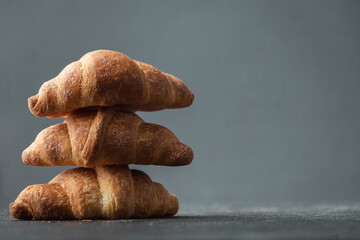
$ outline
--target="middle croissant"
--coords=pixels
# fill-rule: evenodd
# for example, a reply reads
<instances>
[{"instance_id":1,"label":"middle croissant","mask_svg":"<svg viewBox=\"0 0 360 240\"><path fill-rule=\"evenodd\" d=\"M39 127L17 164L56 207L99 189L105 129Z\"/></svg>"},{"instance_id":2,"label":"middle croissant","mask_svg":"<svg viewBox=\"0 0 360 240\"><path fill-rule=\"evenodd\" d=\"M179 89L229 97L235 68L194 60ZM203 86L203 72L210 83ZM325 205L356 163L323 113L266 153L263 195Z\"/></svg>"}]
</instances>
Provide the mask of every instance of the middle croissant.
<instances>
[{"instance_id":1,"label":"middle croissant","mask_svg":"<svg viewBox=\"0 0 360 240\"><path fill-rule=\"evenodd\" d=\"M39 166L74 166L91 167L103 165L125 165L132 164L177 166L190 164L193 158L193 153L190 147L181 143L171 131L164 127L156 124L146 123L139 117L136 114L113 107L108 108L96 107L97 108L83 109L74 112L62 123L48 127L40 132L33 143L29 147L23 151L22 156L23 162L28 165Z\"/></svg>"}]
</instances>

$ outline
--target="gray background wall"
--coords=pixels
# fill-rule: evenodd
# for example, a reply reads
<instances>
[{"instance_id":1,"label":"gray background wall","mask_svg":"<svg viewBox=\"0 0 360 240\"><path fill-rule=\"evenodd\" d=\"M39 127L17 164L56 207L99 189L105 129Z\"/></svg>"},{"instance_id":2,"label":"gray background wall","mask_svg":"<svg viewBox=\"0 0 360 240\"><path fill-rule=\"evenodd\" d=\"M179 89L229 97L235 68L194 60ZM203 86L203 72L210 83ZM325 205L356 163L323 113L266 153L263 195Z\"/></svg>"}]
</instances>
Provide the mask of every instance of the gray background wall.
<instances>
[{"instance_id":1,"label":"gray background wall","mask_svg":"<svg viewBox=\"0 0 360 240\"><path fill-rule=\"evenodd\" d=\"M153 179L161 182L185 204L210 204L217 203L255 206L285 203L294 204L312 204L356 202L360 199L360 32L360 1L50 1L0 1L0 8L0 184L0 207L6 207L26 185L47 182L66 167L30 167L22 164L21 153L33 140L40 130L61 121L33 117L27 109L27 98L37 93L41 84L56 75L69 63L78 59L86 52L97 49L108 49L120 51L135 59L149 63L182 79L195 92L196 100L191 108L139 114L144 120L166 126L194 150L195 158L191 165L177 168L155 167L135 167L145 170Z\"/></svg>"}]
</instances>

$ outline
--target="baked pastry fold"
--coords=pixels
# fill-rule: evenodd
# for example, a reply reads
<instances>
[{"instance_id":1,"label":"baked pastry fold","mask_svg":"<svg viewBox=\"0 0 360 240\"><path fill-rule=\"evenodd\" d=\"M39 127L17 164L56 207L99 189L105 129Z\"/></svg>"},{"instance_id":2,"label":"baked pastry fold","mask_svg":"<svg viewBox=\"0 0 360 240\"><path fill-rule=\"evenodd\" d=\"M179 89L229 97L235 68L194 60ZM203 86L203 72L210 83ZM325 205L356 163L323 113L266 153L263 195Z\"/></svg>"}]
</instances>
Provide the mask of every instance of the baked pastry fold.
<instances>
[{"instance_id":1,"label":"baked pastry fold","mask_svg":"<svg viewBox=\"0 0 360 240\"><path fill-rule=\"evenodd\" d=\"M91 167L103 165L126 165L133 164L175 166L186 165L190 164L193 158L193 153L190 147L180 142L172 132L166 128L162 126L145 122L134 113L122 110L115 107L104 108L99 106L95 108L83 109L74 112L62 123L48 127L40 132L33 143L29 147L23 151L22 156L23 161L26 165L41 166L72 166Z\"/></svg>"},{"instance_id":2,"label":"baked pastry fold","mask_svg":"<svg viewBox=\"0 0 360 240\"><path fill-rule=\"evenodd\" d=\"M118 219L137 218L158 217L174 215L178 210L178 200L175 195L171 195L160 183L153 182L148 175L141 171L137 170L131 170L126 166L101 166L93 168L76 168L64 171L54 178L47 184L38 184L29 186L21 192L14 202L10 204L9 208L11 214L14 218L28 220L34 219L39 220L89 219Z\"/></svg>"},{"instance_id":3,"label":"baked pastry fold","mask_svg":"<svg viewBox=\"0 0 360 240\"><path fill-rule=\"evenodd\" d=\"M77 109L92 106L108 106L121 105L122 108L134 111L154 111L169 108L181 108L190 106L194 100L194 96L190 89L179 79L172 75L162 72L150 65L138 61L134 61L124 54L118 52L106 50L98 50L87 53L77 61L70 64L63 69L58 76L44 83L40 88L38 94L29 98L28 103L30 111L36 116L41 117L49 117L54 118L66 116L73 111Z\"/></svg>"}]
</instances>

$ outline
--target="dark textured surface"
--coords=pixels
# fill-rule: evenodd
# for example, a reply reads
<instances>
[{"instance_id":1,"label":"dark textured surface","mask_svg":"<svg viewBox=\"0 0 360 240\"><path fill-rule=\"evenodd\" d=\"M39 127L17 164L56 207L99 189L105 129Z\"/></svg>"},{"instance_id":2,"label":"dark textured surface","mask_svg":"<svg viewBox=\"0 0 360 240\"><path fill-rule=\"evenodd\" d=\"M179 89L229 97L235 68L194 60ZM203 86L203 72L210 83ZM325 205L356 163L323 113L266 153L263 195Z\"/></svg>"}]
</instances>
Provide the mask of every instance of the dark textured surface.
<instances>
[{"instance_id":1,"label":"dark textured surface","mask_svg":"<svg viewBox=\"0 0 360 240\"><path fill-rule=\"evenodd\" d=\"M122 239L207 239L335 239L360 239L360 206L334 206L286 208L249 208L245 209L219 206L206 207L192 206L183 209L176 217L159 219L102 221L21 221L12 219L6 209L2 211L0 217L0 239Z\"/></svg>"}]
</instances>

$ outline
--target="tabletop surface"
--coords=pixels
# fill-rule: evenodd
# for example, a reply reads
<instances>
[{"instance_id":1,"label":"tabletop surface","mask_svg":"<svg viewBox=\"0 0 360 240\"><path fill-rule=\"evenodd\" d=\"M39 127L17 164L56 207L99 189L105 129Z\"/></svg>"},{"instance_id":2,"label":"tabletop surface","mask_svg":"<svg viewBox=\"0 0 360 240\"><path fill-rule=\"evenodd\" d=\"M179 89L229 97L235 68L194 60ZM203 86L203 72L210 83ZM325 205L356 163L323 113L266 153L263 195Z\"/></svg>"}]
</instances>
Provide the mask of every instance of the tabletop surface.
<instances>
[{"instance_id":1,"label":"tabletop surface","mask_svg":"<svg viewBox=\"0 0 360 240\"><path fill-rule=\"evenodd\" d=\"M217 205L215 206L188 206L183 208L174 218L118 220L54 221L24 221L12 219L7 209L0 210L0 233L1 239L360 239L360 205L325 206L307 207L289 207L285 208L273 207L266 207L244 208Z\"/></svg>"}]
</instances>

